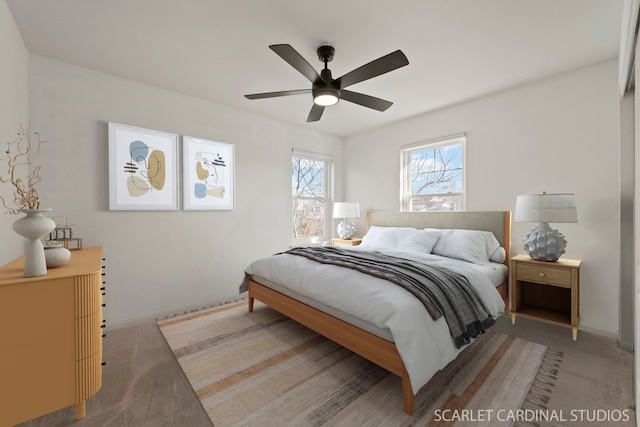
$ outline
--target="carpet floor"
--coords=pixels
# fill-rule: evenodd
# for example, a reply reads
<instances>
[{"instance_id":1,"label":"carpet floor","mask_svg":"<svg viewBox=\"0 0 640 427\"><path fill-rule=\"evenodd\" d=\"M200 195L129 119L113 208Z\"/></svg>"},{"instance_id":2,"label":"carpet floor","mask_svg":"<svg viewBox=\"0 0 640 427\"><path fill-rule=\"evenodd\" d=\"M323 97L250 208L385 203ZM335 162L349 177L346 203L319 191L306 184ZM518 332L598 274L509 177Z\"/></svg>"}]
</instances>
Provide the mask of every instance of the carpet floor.
<instances>
[{"instance_id":1,"label":"carpet floor","mask_svg":"<svg viewBox=\"0 0 640 427\"><path fill-rule=\"evenodd\" d=\"M157 323L214 425L286 426L355 426L472 425L508 426L523 418L525 403L539 411L548 401L562 357L543 345L495 332L484 333L416 394L414 416L407 416L403 411L400 379L394 375L256 301L254 313L248 313L245 302ZM532 417L536 414L535 409L528 409Z\"/></svg>"},{"instance_id":2,"label":"carpet floor","mask_svg":"<svg viewBox=\"0 0 640 427\"><path fill-rule=\"evenodd\" d=\"M21 424L22 427L212 427L211 421L154 320L116 328L108 328L103 347L103 358L107 363L103 370L103 382L101 390L87 402L87 417L80 421L75 421L75 408L71 406ZM542 427L635 427L633 383L633 353L619 348L615 339L583 330L579 332L577 341L571 340L571 330L565 327L532 319L519 318L516 325L512 325L510 316L502 316L491 330L541 344L562 351L564 358L547 405L549 410L563 413L565 419L553 419L531 423L527 422L517 423L518 427L538 425ZM630 415L630 420L588 421L587 416L593 416L593 411L615 414L625 411ZM571 411L587 411L591 411L583 420L569 418ZM526 401L524 407L533 411L538 406Z\"/></svg>"}]
</instances>

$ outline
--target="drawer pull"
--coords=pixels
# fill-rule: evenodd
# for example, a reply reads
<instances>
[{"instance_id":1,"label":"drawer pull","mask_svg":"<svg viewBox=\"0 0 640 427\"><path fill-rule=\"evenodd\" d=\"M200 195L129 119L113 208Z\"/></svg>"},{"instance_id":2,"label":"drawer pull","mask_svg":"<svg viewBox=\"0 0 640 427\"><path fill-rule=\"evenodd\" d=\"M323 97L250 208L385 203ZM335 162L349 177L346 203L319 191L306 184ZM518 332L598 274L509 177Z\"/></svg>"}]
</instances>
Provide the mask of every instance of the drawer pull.
<instances>
[{"instance_id":1,"label":"drawer pull","mask_svg":"<svg viewBox=\"0 0 640 427\"><path fill-rule=\"evenodd\" d=\"M539 272L539 277L543 277L546 275L542 272Z\"/></svg>"}]
</instances>

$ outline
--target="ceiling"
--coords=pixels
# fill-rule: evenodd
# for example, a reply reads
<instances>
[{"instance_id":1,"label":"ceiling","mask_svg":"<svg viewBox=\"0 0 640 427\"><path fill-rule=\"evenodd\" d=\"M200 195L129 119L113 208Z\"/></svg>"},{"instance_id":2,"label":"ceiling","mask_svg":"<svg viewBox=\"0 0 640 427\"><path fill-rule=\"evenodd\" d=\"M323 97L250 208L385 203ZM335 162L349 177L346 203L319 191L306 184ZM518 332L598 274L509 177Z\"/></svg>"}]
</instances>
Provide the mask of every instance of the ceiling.
<instances>
[{"instance_id":1,"label":"ceiling","mask_svg":"<svg viewBox=\"0 0 640 427\"><path fill-rule=\"evenodd\" d=\"M178 92L293 124L345 137L383 125L532 81L616 57L618 53L624 0L337 0L106 0L6 0L27 48L32 53ZM311 94L256 100L245 99L244 94L310 88L309 81L269 49L267 45L289 43L319 71L323 65L317 58L316 48L328 43L336 49L335 59L328 64L335 78L390 52L401 49L409 59L410 65L352 86L348 89L395 102L386 112L380 112L344 101L326 109L320 122L305 123L312 103Z\"/></svg>"}]
</instances>

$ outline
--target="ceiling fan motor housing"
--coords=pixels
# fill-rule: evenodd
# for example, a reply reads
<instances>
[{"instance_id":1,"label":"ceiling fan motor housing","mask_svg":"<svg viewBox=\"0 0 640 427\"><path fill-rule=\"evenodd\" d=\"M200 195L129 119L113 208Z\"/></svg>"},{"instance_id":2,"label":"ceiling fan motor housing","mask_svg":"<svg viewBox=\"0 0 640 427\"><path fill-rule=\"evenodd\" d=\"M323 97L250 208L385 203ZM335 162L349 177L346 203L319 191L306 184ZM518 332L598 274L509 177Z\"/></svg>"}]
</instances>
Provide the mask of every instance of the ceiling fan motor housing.
<instances>
[{"instance_id":1,"label":"ceiling fan motor housing","mask_svg":"<svg viewBox=\"0 0 640 427\"><path fill-rule=\"evenodd\" d=\"M320 46L317 50L317 54L320 61L325 62L325 66L327 62L331 62L333 59L335 54L335 50L332 46L326 45L322 45L324 46Z\"/></svg>"},{"instance_id":2,"label":"ceiling fan motor housing","mask_svg":"<svg viewBox=\"0 0 640 427\"><path fill-rule=\"evenodd\" d=\"M340 98L340 91L338 85L332 78L331 72L328 68L324 68L321 72L321 79L316 80L312 86L312 95L315 103L319 105L327 106L336 104Z\"/></svg>"}]
</instances>

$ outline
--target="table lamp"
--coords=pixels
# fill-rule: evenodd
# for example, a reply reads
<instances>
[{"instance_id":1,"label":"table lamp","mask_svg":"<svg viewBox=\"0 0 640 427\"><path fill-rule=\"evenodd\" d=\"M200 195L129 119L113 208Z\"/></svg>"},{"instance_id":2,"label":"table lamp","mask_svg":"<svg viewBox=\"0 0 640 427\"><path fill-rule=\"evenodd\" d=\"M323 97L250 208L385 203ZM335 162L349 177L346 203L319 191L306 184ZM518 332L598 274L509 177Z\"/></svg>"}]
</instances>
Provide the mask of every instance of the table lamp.
<instances>
[{"instance_id":1,"label":"table lamp","mask_svg":"<svg viewBox=\"0 0 640 427\"><path fill-rule=\"evenodd\" d=\"M335 202L333 210L333 218L342 218L343 220L337 225L337 234L340 239L350 239L355 235L356 229L355 225L348 219L360 217L359 204L350 202Z\"/></svg>"},{"instance_id":2,"label":"table lamp","mask_svg":"<svg viewBox=\"0 0 640 427\"><path fill-rule=\"evenodd\" d=\"M524 248L534 260L554 262L564 253L567 242L564 235L556 229L551 228L548 223L578 223L575 195L566 193L550 194L544 193L538 194L521 195L517 196L514 221L519 222L539 222L540 224L523 237Z\"/></svg>"}]
</instances>

